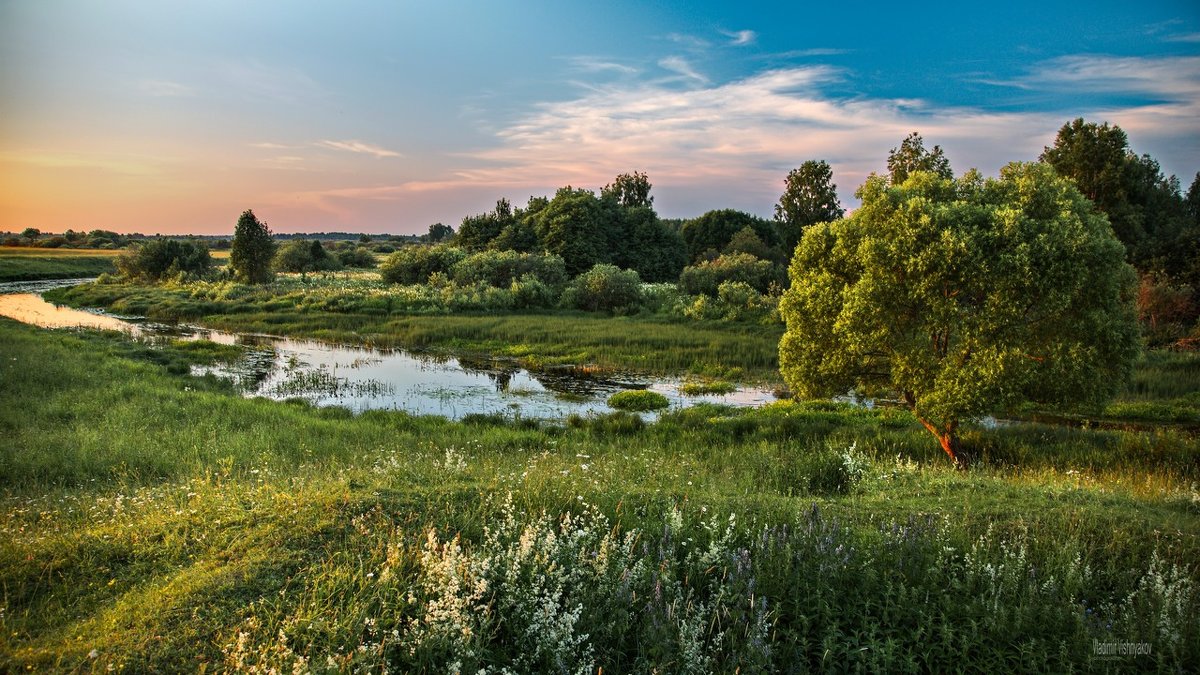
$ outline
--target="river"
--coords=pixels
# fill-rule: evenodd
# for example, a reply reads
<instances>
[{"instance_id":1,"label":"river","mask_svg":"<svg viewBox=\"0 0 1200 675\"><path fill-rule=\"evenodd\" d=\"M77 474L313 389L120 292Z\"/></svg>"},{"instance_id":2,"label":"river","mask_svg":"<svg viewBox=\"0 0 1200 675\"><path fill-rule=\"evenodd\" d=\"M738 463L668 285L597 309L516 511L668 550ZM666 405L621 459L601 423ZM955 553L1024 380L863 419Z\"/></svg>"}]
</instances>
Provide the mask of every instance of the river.
<instances>
[{"instance_id":1,"label":"river","mask_svg":"<svg viewBox=\"0 0 1200 675\"><path fill-rule=\"evenodd\" d=\"M45 301L40 293L55 287L74 285L87 279L0 283L0 315L51 329L90 328L125 332L129 338L154 343L169 339L203 340L245 346L244 355L232 365L194 368L196 374L210 373L233 380L245 397L261 396L278 400L298 398L319 406L341 406L357 412L375 409L400 410L415 414L435 414L458 420L473 414L499 414L512 417L560 420L572 414L589 415L612 412L605 400L614 392L631 389L645 389L665 395L674 410L704 402L740 407L760 406L775 400L770 389L744 386L729 394L689 396L679 391L683 381L676 378L657 378L631 373L596 373L570 368L532 372L510 360L443 357L397 349L381 349L267 335L237 334L194 326L152 323L135 317L119 317L100 311L59 307Z\"/></svg>"}]
</instances>

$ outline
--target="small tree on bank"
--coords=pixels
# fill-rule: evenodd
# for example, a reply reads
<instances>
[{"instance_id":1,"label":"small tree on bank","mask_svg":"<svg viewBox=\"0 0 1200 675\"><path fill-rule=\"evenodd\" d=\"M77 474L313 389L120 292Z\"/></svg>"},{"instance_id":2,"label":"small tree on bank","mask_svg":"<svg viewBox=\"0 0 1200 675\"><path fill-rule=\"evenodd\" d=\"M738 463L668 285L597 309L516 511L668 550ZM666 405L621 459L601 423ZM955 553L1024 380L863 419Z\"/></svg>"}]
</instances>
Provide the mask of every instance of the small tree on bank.
<instances>
[{"instance_id":1,"label":"small tree on bank","mask_svg":"<svg viewBox=\"0 0 1200 675\"><path fill-rule=\"evenodd\" d=\"M1115 394L1127 378L1140 345L1134 307L1136 274L1124 261L1124 250L1106 221L1069 181L1044 164L1009 164L998 179L985 181L972 171L958 181L929 172L915 172L899 185L874 176L858 191L863 204L850 218L811 227L804 235L790 267L792 285L780 304L787 329L780 345L780 370L789 387L803 397L829 396L853 389L866 394L895 393L962 469L969 463L957 439L960 422L1011 409L1026 401L1059 408L1098 405Z\"/></svg>"},{"instance_id":2,"label":"small tree on bank","mask_svg":"<svg viewBox=\"0 0 1200 675\"><path fill-rule=\"evenodd\" d=\"M260 222L251 210L246 210L240 217L237 223L231 247L230 266L237 280L249 283L265 283L273 280L272 263L276 247L266 223Z\"/></svg>"}]
</instances>

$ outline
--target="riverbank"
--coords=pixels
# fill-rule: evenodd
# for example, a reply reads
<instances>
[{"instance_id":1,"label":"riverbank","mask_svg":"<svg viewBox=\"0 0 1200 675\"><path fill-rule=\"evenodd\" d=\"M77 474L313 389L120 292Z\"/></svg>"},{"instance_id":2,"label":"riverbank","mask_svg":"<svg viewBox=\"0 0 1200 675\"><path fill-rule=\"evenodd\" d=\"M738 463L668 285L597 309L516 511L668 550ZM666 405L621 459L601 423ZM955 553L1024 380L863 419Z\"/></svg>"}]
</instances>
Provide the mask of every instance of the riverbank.
<instances>
[{"instance_id":1,"label":"riverbank","mask_svg":"<svg viewBox=\"0 0 1200 675\"><path fill-rule=\"evenodd\" d=\"M651 311L629 316L566 310L517 311L469 307L483 301L466 297L450 300L451 305L460 300L465 308L451 312L441 298L427 297L429 289L383 284L375 271L324 275L282 276L274 283L253 287L229 282L203 282L149 286L114 282L90 284L47 292L48 300L76 307L97 307L163 321L187 321L234 332L259 333L320 339L333 342L389 346L454 355L512 358L531 371L561 365L583 366L660 375L682 375L779 385L777 348L783 324L736 321L693 321Z\"/></svg>"},{"instance_id":2,"label":"riverbank","mask_svg":"<svg viewBox=\"0 0 1200 675\"><path fill-rule=\"evenodd\" d=\"M0 662L6 668L148 671L264 667L443 669L453 661L473 670L505 663L543 671L567 662L617 672L695 668L712 671L804 668L1038 670L1108 667L1093 645L1117 641L1148 645L1150 654L1124 656L1111 667L1172 671L1200 660L1196 560L1200 558L1200 450L1194 437L1169 431L1126 432L1025 425L964 433L980 460L970 474L953 471L925 431L902 413L819 403L780 403L757 411L705 407L668 414L651 426L624 415L597 417L562 426L487 417L464 424L383 411L363 414L238 397L219 381L179 374L190 355L129 351L124 337L40 330L0 320L0 487L0 580L7 591L0 619Z\"/></svg>"}]
</instances>

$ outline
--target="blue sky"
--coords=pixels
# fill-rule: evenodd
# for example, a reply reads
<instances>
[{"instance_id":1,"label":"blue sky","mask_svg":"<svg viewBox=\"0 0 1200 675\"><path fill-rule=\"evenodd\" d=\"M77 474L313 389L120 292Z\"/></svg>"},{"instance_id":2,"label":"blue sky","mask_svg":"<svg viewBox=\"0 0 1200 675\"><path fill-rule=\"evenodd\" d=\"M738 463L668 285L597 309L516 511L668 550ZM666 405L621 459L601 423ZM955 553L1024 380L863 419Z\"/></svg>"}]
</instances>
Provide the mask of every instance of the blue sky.
<instances>
[{"instance_id":1,"label":"blue sky","mask_svg":"<svg viewBox=\"0 0 1200 675\"><path fill-rule=\"evenodd\" d=\"M770 216L788 170L809 159L827 159L848 207L859 184L911 130L942 146L958 172L974 166L991 175L1009 161L1034 159L1062 124L1075 117L1120 124L1138 153L1150 153L1187 185L1200 166L1200 11L1195 2L950 4L587 2L572 3L170 2L0 0L0 229L112 229L151 232L228 233L242 210L252 208L277 231L423 232L435 221L453 225L506 196L517 204L565 185L598 189L621 171L648 171L661 216L683 218L726 206Z\"/></svg>"}]
</instances>

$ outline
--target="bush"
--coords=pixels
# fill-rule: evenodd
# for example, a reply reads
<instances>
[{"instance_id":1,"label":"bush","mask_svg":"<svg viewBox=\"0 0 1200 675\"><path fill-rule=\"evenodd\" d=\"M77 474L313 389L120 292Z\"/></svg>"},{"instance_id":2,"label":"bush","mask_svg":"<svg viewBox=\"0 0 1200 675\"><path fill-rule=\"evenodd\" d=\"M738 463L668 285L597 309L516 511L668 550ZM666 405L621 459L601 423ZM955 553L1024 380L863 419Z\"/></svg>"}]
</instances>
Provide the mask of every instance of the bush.
<instances>
[{"instance_id":1,"label":"bush","mask_svg":"<svg viewBox=\"0 0 1200 675\"><path fill-rule=\"evenodd\" d=\"M371 250L363 246L356 246L358 247L343 249L336 254L337 259L346 267L361 268L369 269L378 266L375 257ZM392 247L382 246L378 248L387 248L388 253L393 251Z\"/></svg>"},{"instance_id":2,"label":"bush","mask_svg":"<svg viewBox=\"0 0 1200 675\"><path fill-rule=\"evenodd\" d=\"M557 255L524 253L508 250L490 250L470 255L455 264L449 273L457 283L466 285L482 283L499 288L504 288L525 277L532 277L549 286L561 286L566 280L566 270L564 260Z\"/></svg>"},{"instance_id":3,"label":"bush","mask_svg":"<svg viewBox=\"0 0 1200 675\"><path fill-rule=\"evenodd\" d=\"M289 242L281 247L276 254L273 263L275 269L280 272L286 272L299 273L340 269L341 265L340 261L329 254L318 240L309 241L301 239L297 239Z\"/></svg>"},{"instance_id":4,"label":"bush","mask_svg":"<svg viewBox=\"0 0 1200 675\"><path fill-rule=\"evenodd\" d=\"M533 275L526 275L520 279L512 282L509 288L513 301L513 307L517 309L546 308L554 306L559 298L555 290Z\"/></svg>"},{"instance_id":5,"label":"bush","mask_svg":"<svg viewBox=\"0 0 1200 675\"><path fill-rule=\"evenodd\" d=\"M644 390L629 390L616 393L610 396L607 401L608 405L614 409L636 412L650 411L665 408L669 405L668 399L660 393Z\"/></svg>"},{"instance_id":6,"label":"bush","mask_svg":"<svg viewBox=\"0 0 1200 675\"><path fill-rule=\"evenodd\" d=\"M702 294L717 297L722 282L733 281L742 282L760 293L769 293L773 284L782 287L786 282L785 270L780 266L746 253L723 254L714 260L685 268L681 274L679 283L684 292L693 295Z\"/></svg>"},{"instance_id":7,"label":"bush","mask_svg":"<svg viewBox=\"0 0 1200 675\"><path fill-rule=\"evenodd\" d=\"M388 283L411 284L419 284L428 282L431 275L438 273L449 274L454 265L466 257L466 253L460 249L446 246L410 246L401 249L390 255L381 266L382 280Z\"/></svg>"},{"instance_id":8,"label":"bush","mask_svg":"<svg viewBox=\"0 0 1200 675\"><path fill-rule=\"evenodd\" d=\"M131 280L157 281L182 274L198 277L208 274L212 268L212 262L207 247L197 242L183 242L171 239L156 239L145 243L116 258L114 263L120 275Z\"/></svg>"},{"instance_id":9,"label":"bush","mask_svg":"<svg viewBox=\"0 0 1200 675\"><path fill-rule=\"evenodd\" d=\"M763 295L744 282L736 281L727 281L720 284L716 299L706 295L698 295L690 305L682 308L682 315L695 320L754 321L766 324L780 322L778 311L779 297L772 295Z\"/></svg>"},{"instance_id":10,"label":"bush","mask_svg":"<svg viewBox=\"0 0 1200 675\"><path fill-rule=\"evenodd\" d=\"M641 283L637 273L631 270L622 271L615 266L607 264L599 264L575 279L563 294L562 303L569 307L591 311L626 312L635 310L641 303Z\"/></svg>"}]
</instances>

